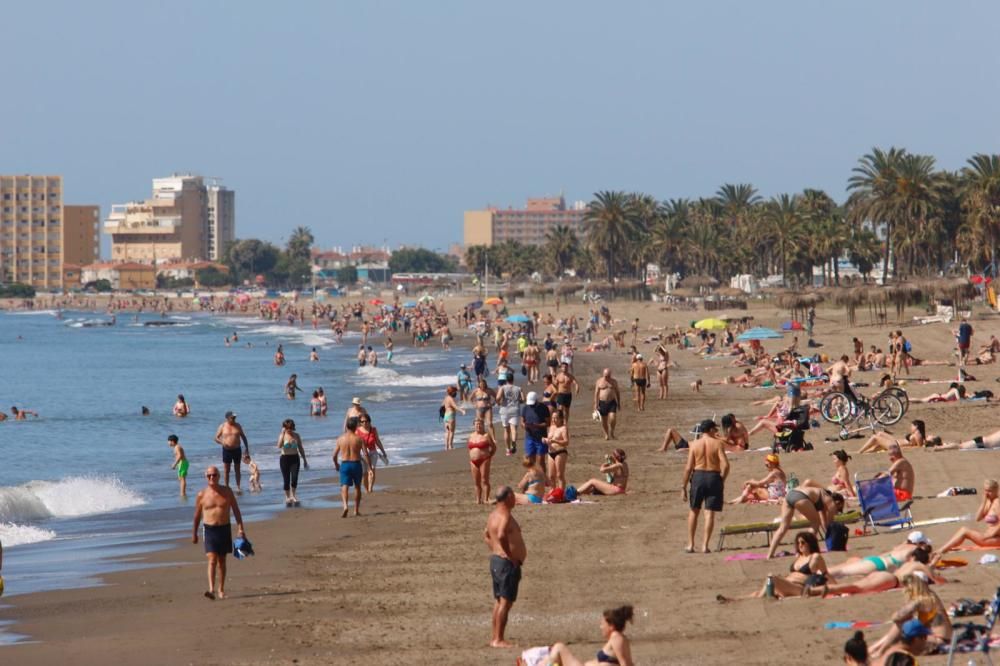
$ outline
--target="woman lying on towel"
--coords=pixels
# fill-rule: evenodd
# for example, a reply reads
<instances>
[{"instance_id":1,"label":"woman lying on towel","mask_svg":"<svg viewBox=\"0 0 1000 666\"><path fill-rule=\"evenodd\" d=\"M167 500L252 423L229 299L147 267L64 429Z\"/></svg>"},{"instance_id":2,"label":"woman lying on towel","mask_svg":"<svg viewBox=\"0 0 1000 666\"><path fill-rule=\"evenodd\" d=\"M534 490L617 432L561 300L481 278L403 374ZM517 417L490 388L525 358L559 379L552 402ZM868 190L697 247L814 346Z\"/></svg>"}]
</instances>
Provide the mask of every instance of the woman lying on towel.
<instances>
[{"instance_id":1,"label":"woman lying on towel","mask_svg":"<svg viewBox=\"0 0 1000 666\"><path fill-rule=\"evenodd\" d=\"M914 549L903 564L898 567L895 572L881 571L875 571L854 582L829 585L810 589L807 593L812 596L843 595L883 591L903 586L903 581L909 574L924 575L928 581L935 580L944 581L940 578L935 579L932 571L928 565L930 559L931 549L928 544L921 544Z\"/></svg>"},{"instance_id":2,"label":"woman lying on towel","mask_svg":"<svg viewBox=\"0 0 1000 666\"><path fill-rule=\"evenodd\" d=\"M874 555L862 558L855 558L829 568L830 574L835 577L848 576L863 576L875 572L894 571L903 564L915 549L922 544L930 545L930 541L919 531L913 531L908 536L906 541L881 555Z\"/></svg>"},{"instance_id":3,"label":"woman lying on towel","mask_svg":"<svg viewBox=\"0 0 1000 666\"><path fill-rule=\"evenodd\" d=\"M955 533L941 548L933 557L932 564L936 563L946 552L959 549L965 541L969 541L979 547L1000 549L1000 499L998 499L998 492L1000 485L996 479L985 480L983 498L977 511L975 520L985 522L987 526L984 531L976 531L966 527L960 528Z\"/></svg>"}]
</instances>

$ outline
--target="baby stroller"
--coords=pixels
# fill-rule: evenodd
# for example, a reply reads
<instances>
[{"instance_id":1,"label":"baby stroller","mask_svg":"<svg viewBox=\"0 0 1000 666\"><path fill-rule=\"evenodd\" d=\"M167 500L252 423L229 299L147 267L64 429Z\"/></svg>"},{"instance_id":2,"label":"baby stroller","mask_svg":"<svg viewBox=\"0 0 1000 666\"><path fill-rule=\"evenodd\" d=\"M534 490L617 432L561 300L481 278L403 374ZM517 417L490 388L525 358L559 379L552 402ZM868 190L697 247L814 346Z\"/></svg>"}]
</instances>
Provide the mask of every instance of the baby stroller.
<instances>
[{"instance_id":1,"label":"baby stroller","mask_svg":"<svg viewBox=\"0 0 1000 666\"><path fill-rule=\"evenodd\" d=\"M779 424L777 433L775 434L772 449L774 453L799 451L812 450L813 446L805 440L805 432L810 428L809 411L808 406L799 406L790 410L786 420Z\"/></svg>"}]
</instances>

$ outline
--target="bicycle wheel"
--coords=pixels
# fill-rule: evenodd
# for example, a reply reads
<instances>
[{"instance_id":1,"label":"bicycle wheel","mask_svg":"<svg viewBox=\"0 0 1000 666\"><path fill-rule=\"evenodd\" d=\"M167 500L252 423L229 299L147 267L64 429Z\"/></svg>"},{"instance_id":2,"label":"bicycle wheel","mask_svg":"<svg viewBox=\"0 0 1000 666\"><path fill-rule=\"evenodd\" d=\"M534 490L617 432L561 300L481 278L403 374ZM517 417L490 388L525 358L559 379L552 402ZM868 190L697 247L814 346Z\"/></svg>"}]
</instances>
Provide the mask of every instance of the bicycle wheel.
<instances>
[{"instance_id":1,"label":"bicycle wheel","mask_svg":"<svg viewBox=\"0 0 1000 666\"><path fill-rule=\"evenodd\" d=\"M827 395L821 400L820 407L821 414L825 420L831 423L842 425L851 422L855 417L857 412L851 400L844 393L838 392L834 392Z\"/></svg>"},{"instance_id":2,"label":"bicycle wheel","mask_svg":"<svg viewBox=\"0 0 1000 666\"><path fill-rule=\"evenodd\" d=\"M892 425L898 422L902 419L905 410L901 402L895 395L884 394L876 397L871 406L873 416L878 423L884 426Z\"/></svg>"},{"instance_id":3,"label":"bicycle wheel","mask_svg":"<svg viewBox=\"0 0 1000 666\"><path fill-rule=\"evenodd\" d=\"M891 395L897 398L902 405L904 416L907 411L910 403L908 395L904 388L894 386L885 390L882 394Z\"/></svg>"}]
</instances>

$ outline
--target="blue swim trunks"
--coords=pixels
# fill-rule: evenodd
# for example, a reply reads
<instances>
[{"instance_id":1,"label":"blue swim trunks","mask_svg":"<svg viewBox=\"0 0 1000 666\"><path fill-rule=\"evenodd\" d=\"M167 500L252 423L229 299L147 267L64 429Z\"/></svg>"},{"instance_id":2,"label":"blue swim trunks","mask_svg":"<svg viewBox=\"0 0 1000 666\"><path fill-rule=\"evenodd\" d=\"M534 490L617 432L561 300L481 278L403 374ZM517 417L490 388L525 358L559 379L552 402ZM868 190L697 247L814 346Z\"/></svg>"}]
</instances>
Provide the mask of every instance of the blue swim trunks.
<instances>
[{"instance_id":1,"label":"blue swim trunks","mask_svg":"<svg viewBox=\"0 0 1000 666\"><path fill-rule=\"evenodd\" d=\"M341 486L351 486L360 487L362 482L363 474L363 469L360 461L345 461L340 463L340 469L339 473Z\"/></svg>"},{"instance_id":2,"label":"blue swim trunks","mask_svg":"<svg viewBox=\"0 0 1000 666\"><path fill-rule=\"evenodd\" d=\"M547 445L543 444L539 438L537 438L528 431L525 436L525 455L530 456L543 456L547 454L548 450Z\"/></svg>"}]
</instances>

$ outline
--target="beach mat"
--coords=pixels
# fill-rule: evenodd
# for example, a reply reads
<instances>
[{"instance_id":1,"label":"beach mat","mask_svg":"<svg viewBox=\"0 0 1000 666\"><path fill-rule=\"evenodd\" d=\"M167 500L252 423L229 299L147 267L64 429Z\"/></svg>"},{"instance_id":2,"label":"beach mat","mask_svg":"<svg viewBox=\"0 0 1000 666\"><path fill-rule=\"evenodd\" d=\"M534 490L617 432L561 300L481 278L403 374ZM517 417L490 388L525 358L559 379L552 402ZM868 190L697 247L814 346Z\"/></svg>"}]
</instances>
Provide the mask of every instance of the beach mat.
<instances>
[{"instance_id":1,"label":"beach mat","mask_svg":"<svg viewBox=\"0 0 1000 666\"><path fill-rule=\"evenodd\" d=\"M876 621L872 622L868 621L832 621L825 623L824 628L827 629L836 629L861 630L876 627L887 623L880 621Z\"/></svg>"}]
</instances>

